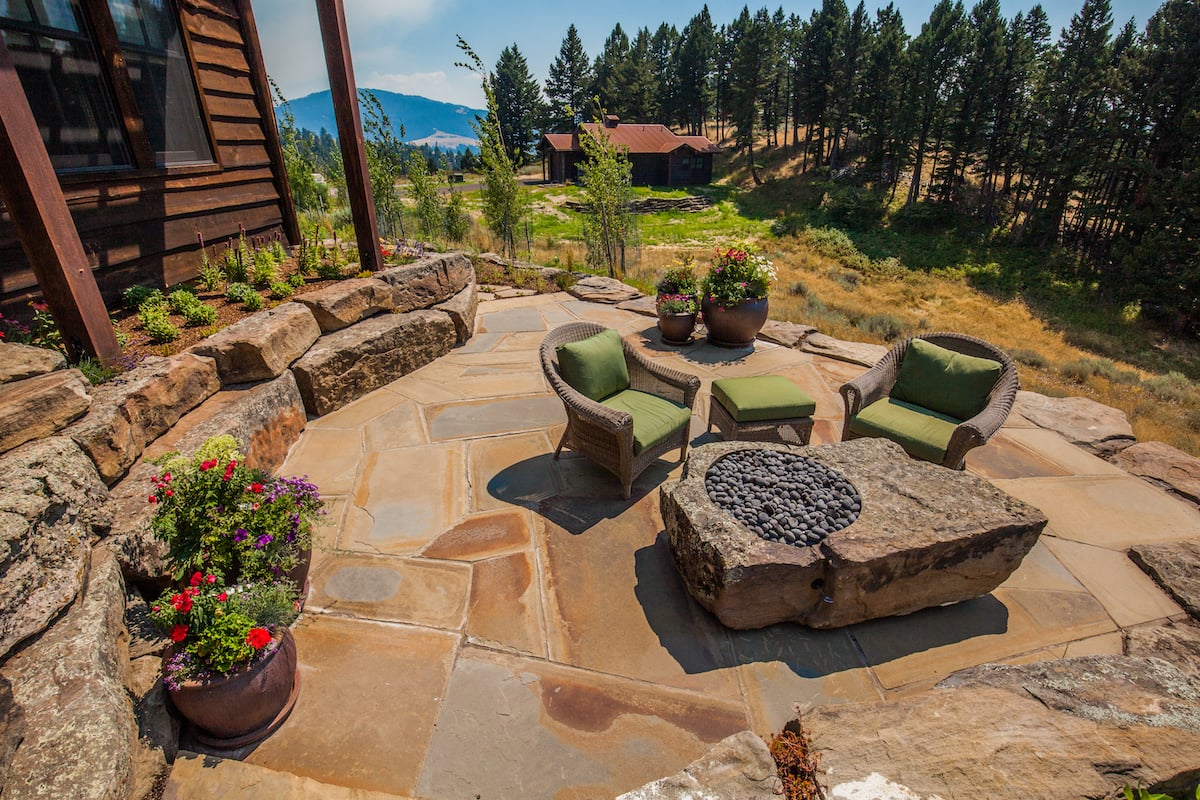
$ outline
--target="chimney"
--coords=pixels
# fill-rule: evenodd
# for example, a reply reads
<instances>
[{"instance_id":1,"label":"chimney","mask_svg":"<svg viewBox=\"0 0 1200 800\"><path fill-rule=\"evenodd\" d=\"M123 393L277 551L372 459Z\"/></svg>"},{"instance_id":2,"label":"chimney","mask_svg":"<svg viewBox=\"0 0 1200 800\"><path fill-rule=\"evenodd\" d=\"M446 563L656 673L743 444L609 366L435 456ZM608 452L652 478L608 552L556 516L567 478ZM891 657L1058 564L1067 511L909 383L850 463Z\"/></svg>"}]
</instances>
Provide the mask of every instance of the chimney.
<instances>
[{"instance_id":1,"label":"chimney","mask_svg":"<svg viewBox=\"0 0 1200 800\"><path fill-rule=\"evenodd\" d=\"M610 114L605 116L604 120L604 124L606 128L615 128L619 124L620 120L619 116Z\"/></svg>"}]
</instances>

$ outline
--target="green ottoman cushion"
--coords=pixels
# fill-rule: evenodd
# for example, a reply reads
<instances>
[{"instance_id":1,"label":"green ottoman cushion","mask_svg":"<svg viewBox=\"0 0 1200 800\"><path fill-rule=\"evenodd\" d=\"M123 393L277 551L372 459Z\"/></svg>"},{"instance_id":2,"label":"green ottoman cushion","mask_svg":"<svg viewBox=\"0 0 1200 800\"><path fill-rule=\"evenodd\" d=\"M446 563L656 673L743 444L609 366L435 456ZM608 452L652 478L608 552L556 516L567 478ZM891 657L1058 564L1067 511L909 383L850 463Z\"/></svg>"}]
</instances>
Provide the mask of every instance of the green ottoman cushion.
<instances>
[{"instance_id":1,"label":"green ottoman cushion","mask_svg":"<svg viewBox=\"0 0 1200 800\"><path fill-rule=\"evenodd\" d=\"M976 415L987 404L988 396L1002 371L1002 365L994 360L970 356L946 349L922 339L913 339L905 352L895 384L889 393L891 397L960 420L966 420Z\"/></svg>"},{"instance_id":2,"label":"green ottoman cushion","mask_svg":"<svg viewBox=\"0 0 1200 800\"><path fill-rule=\"evenodd\" d=\"M960 422L948 416L925 409L891 397L887 397L873 403L860 411L850 422L849 430L858 436L886 438L900 444L909 455L928 461L940 463L944 457L951 437Z\"/></svg>"},{"instance_id":3,"label":"green ottoman cushion","mask_svg":"<svg viewBox=\"0 0 1200 800\"><path fill-rule=\"evenodd\" d=\"M712 394L738 423L742 423L808 417L815 412L816 402L786 377L769 375L752 377L718 379L712 383Z\"/></svg>"},{"instance_id":4,"label":"green ottoman cushion","mask_svg":"<svg viewBox=\"0 0 1200 800\"><path fill-rule=\"evenodd\" d=\"M609 329L585 339L560 345L556 350L561 374L566 383L590 399L597 401L628 388L630 381L620 337L616 331Z\"/></svg>"},{"instance_id":5,"label":"green ottoman cushion","mask_svg":"<svg viewBox=\"0 0 1200 800\"><path fill-rule=\"evenodd\" d=\"M631 389L626 389L602 400L601 404L613 409L630 413L633 421L634 454L639 454L645 450L660 443L684 426L690 424L691 410L683 405L654 395Z\"/></svg>"}]
</instances>

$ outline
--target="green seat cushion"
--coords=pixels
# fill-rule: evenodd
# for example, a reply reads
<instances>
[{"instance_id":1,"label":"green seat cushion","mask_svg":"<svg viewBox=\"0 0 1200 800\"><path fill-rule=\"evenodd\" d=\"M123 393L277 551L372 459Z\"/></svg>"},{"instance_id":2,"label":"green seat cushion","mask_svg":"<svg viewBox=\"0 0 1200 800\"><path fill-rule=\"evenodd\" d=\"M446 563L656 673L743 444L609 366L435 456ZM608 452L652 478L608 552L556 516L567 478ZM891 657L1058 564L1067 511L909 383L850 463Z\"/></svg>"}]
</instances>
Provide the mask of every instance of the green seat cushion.
<instances>
[{"instance_id":1,"label":"green seat cushion","mask_svg":"<svg viewBox=\"0 0 1200 800\"><path fill-rule=\"evenodd\" d=\"M633 425L634 451L635 455L659 444L690 422L691 412L689 408L681 404L650 394L630 389L626 389L602 400L601 404L613 409L630 413L632 417Z\"/></svg>"},{"instance_id":2,"label":"green seat cushion","mask_svg":"<svg viewBox=\"0 0 1200 800\"><path fill-rule=\"evenodd\" d=\"M962 354L921 339L913 339L907 347L895 384L889 394L894 398L960 420L966 420L978 414L985 406L989 395L1002 371L1002 365L996 361Z\"/></svg>"},{"instance_id":3,"label":"green seat cushion","mask_svg":"<svg viewBox=\"0 0 1200 800\"><path fill-rule=\"evenodd\" d=\"M719 379L712 383L712 394L738 423L795 418L811 416L815 412L816 402L786 377L769 375L752 377Z\"/></svg>"},{"instance_id":4,"label":"green seat cushion","mask_svg":"<svg viewBox=\"0 0 1200 800\"><path fill-rule=\"evenodd\" d=\"M858 436L887 438L901 445L908 454L914 457L937 463L942 461L951 437L958 424L954 418L889 397L881 399L861 410L851 421L849 430Z\"/></svg>"},{"instance_id":5,"label":"green seat cushion","mask_svg":"<svg viewBox=\"0 0 1200 800\"><path fill-rule=\"evenodd\" d=\"M609 329L585 339L558 346L556 350L561 374L566 383L590 399L598 401L630 387L630 381L621 341L616 331Z\"/></svg>"}]
</instances>

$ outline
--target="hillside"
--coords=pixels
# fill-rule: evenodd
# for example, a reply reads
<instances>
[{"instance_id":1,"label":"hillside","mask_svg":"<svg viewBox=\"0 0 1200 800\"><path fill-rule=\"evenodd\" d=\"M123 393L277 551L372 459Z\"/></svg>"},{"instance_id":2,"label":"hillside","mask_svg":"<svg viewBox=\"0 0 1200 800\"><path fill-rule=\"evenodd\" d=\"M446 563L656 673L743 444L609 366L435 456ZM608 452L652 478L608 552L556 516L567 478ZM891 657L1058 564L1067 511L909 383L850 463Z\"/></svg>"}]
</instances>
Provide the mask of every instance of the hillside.
<instances>
[{"instance_id":1,"label":"hillside","mask_svg":"<svg viewBox=\"0 0 1200 800\"><path fill-rule=\"evenodd\" d=\"M403 124L405 131L404 141L415 144L438 144L445 149L454 150L464 146L478 146L471 123L476 114L483 115L485 110L442 102L419 96L401 94L377 89L371 89L394 124ZM324 128L336 137L337 133L330 91L318 92L290 101L290 107L297 127L317 132ZM276 106L276 114L281 115L281 107Z\"/></svg>"}]
</instances>

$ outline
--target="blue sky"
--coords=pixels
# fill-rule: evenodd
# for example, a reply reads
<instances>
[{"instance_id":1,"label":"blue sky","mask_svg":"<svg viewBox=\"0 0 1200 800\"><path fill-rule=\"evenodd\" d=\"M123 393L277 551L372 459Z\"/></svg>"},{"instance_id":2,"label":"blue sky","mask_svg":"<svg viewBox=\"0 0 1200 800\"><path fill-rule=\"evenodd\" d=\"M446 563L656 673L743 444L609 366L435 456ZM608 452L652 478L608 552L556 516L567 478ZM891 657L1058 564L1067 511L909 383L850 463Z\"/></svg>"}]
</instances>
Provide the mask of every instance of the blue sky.
<instances>
[{"instance_id":1,"label":"blue sky","mask_svg":"<svg viewBox=\"0 0 1200 800\"><path fill-rule=\"evenodd\" d=\"M360 88L377 88L479 107L484 103L476 77L453 64L462 58L456 47L456 34L468 41L490 69L504 47L516 43L539 81L543 81L570 24L575 23L589 57L594 58L618 21L630 36L643 25L653 30L664 20L681 29L704 3L656 3L643 0L604 0L600 2L542 2L490 0L344 0L357 82ZM267 68L289 99L329 88L313 0L252 0ZM1133 16L1140 30L1156 6L1142 0L1112 0L1115 29ZM1046 0L1042 3L1056 36L1081 6L1084 0ZM896 0L910 33L917 33L937 0ZM732 22L745 4L745 0L713 0L707 4L715 24ZM807 17L821 0L782 4L785 12ZM1033 6L1033 1L1001 0L1002 12L1009 17ZM887 4L868 0L869 10ZM750 3L752 12L765 4ZM780 3L766 4L773 11Z\"/></svg>"}]
</instances>

